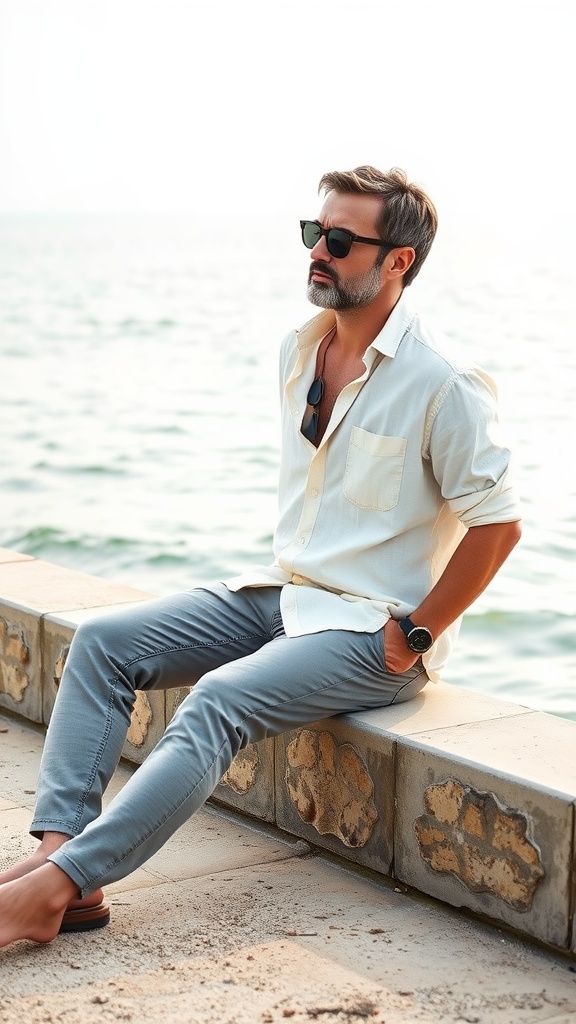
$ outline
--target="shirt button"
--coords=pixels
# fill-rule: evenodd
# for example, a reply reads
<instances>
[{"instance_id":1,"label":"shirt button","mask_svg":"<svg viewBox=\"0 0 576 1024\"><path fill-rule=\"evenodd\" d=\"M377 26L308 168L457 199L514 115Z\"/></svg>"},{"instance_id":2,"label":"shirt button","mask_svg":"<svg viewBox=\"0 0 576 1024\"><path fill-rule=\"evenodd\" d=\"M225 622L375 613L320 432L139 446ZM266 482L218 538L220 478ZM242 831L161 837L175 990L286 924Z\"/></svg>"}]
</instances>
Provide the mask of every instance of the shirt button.
<instances>
[{"instance_id":1,"label":"shirt button","mask_svg":"<svg viewBox=\"0 0 576 1024\"><path fill-rule=\"evenodd\" d=\"M318 489L314 488L311 492L311 496L314 498L317 498L319 494L319 493Z\"/></svg>"},{"instance_id":2,"label":"shirt button","mask_svg":"<svg viewBox=\"0 0 576 1024\"><path fill-rule=\"evenodd\" d=\"M299 543L300 545L304 545L306 542L306 537L303 536L299 538Z\"/></svg>"}]
</instances>

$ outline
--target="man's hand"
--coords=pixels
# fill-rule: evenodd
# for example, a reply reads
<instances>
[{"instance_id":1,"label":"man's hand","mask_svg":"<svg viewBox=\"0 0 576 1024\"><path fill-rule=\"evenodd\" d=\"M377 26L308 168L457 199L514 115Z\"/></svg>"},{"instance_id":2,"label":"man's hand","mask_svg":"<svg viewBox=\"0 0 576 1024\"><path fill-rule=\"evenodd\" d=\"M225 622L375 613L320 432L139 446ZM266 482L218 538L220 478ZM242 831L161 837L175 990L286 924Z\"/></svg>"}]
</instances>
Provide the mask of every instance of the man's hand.
<instances>
[{"instance_id":1,"label":"man's hand","mask_svg":"<svg viewBox=\"0 0 576 1024\"><path fill-rule=\"evenodd\" d=\"M395 674L401 674L407 671L417 662L419 655L410 650L406 642L405 636L397 621L390 618L384 626L384 652L386 669Z\"/></svg>"}]
</instances>

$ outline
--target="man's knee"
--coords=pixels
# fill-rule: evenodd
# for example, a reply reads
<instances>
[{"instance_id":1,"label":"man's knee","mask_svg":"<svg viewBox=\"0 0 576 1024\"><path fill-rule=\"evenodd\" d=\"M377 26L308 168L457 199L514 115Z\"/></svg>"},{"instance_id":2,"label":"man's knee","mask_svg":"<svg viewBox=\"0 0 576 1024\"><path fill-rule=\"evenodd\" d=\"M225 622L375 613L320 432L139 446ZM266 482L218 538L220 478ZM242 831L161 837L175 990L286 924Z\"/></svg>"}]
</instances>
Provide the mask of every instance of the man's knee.
<instances>
[{"instance_id":1,"label":"man's knee","mask_svg":"<svg viewBox=\"0 0 576 1024\"><path fill-rule=\"evenodd\" d=\"M70 655L88 655L102 653L109 655L125 650L126 640L126 631L118 621L118 616L108 612L106 615L89 620L79 625L74 635L70 650Z\"/></svg>"}]
</instances>

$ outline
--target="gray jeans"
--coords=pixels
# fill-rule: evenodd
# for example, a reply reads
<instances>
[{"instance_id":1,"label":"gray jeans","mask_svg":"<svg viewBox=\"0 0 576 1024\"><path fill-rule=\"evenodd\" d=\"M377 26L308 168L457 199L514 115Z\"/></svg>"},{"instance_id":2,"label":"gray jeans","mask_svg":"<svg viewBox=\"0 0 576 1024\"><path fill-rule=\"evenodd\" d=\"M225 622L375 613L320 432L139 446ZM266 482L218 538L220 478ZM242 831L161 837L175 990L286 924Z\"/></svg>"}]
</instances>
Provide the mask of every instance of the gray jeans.
<instances>
[{"instance_id":1,"label":"gray jeans","mask_svg":"<svg viewBox=\"0 0 576 1024\"><path fill-rule=\"evenodd\" d=\"M420 661L404 675L394 675L385 669L382 630L372 633L333 630L292 638L285 636L279 606L280 588L254 588L232 593L221 583L211 589L198 589L173 597L145 602L81 625L74 636L46 739L39 776L32 834L40 837L44 831L62 832L73 837L50 857L77 885L83 896L130 873L150 858L208 798L240 749L245 745L342 712L379 707L408 700L423 688L428 679ZM101 798L117 765L130 722L136 692L193 685L192 690L178 708L159 743L103 812Z\"/></svg>"}]
</instances>

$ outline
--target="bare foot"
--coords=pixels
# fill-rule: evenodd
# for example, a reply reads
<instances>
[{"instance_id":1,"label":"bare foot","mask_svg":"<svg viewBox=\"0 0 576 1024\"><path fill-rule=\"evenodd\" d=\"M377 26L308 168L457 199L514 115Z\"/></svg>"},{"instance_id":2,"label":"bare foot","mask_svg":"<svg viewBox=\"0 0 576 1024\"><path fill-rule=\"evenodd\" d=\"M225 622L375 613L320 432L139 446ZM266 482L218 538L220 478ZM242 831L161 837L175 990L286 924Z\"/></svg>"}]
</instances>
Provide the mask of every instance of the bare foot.
<instances>
[{"instance_id":1,"label":"bare foot","mask_svg":"<svg viewBox=\"0 0 576 1024\"><path fill-rule=\"evenodd\" d=\"M0 948L20 939L28 939L40 943L46 943L55 938L60 928L64 914L77 889L75 884L62 870L52 863L46 863L35 870L0 886Z\"/></svg>"},{"instance_id":2,"label":"bare foot","mask_svg":"<svg viewBox=\"0 0 576 1024\"><path fill-rule=\"evenodd\" d=\"M61 845L69 837L63 837L62 843L56 844L49 844L53 848L46 850L42 845L27 858L0 874L0 887L4 884L24 877L47 863L47 856ZM83 898L76 896L70 901L67 909L91 908L100 904L103 899L102 889L98 889Z\"/></svg>"},{"instance_id":3,"label":"bare foot","mask_svg":"<svg viewBox=\"0 0 576 1024\"><path fill-rule=\"evenodd\" d=\"M46 863L48 854L42 851L40 846L36 851L20 862L0 874L0 885L13 880L20 878Z\"/></svg>"}]
</instances>

